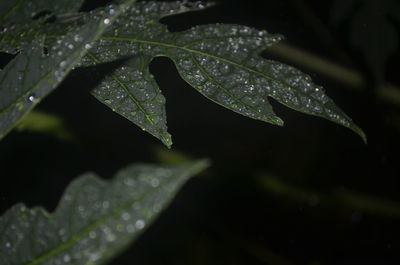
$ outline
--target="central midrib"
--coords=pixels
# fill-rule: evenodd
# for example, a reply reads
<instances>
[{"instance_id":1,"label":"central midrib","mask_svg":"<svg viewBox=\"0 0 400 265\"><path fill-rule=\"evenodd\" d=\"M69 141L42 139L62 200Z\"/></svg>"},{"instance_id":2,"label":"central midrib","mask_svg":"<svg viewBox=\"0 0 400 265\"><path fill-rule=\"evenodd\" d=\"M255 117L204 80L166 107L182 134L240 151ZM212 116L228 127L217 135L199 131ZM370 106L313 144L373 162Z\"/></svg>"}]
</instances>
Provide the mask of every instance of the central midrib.
<instances>
[{"instance_id":1,"label":"central midrib","mask_svg":"<svg viewBox=\"0 0 400 265\"><path fill-rule=\"evenodd\" d=\"M245 70L262 76L267 79L272 80L276 82L282 83L281 81L273 78L264 74L264 73L260 72L246 66L227 59L222 57L217 56L212 54L203 52L198 50L191 49L187 47L183 46L179 46L174 44L154 41L148 40L137 39L135 38L123 37L103 36L99 39L110 40L121 41L125 41L141 43L145 44L161 46L170 48L179 49L187 52L201 55L213 58L233 65L240 68L245 69Z\"/></svg>"}]
</instances>

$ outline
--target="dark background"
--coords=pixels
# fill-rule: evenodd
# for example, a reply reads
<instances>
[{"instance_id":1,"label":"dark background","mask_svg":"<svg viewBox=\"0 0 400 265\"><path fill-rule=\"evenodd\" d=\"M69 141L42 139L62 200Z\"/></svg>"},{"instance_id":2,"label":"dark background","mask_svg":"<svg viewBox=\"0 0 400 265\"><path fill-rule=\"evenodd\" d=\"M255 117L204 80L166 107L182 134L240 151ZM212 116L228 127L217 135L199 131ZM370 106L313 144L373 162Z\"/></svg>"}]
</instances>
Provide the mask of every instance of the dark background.
<instances>
[{"instance_id":1,"label":"dark background","mask_svg":"<svg viewBox=\"0 0 400 265\"><path fill-rule=\"evenodd\" d=\"M307 69L300 63L267 51L264 55L296 66L311 75L315 82L325 87L329 96L367 133L368 145L350 130L324 120L298 113L273 102L276 112L285 122L285 127L277 127L238 115L207 100L182 80L170 60L158 57L150 66L167 100L168 126L175 142L170 153L156 139L102 105L89 95L84 76L74 73L53 93L39 105L38 109L60 115L74 136L74 141L60 141L56 137L32 132L13 132L0 142L0 213L21 200L29 206L44 205L50 212L54 209L64 189L73 178L87 171L93 171L104 177L109 177L120 168L132 162L167 162L177 151L193 158L211 158L213 165L210 170L190 181L182 190L169 208L126 253L116 259L113 264L227 264L231 265L252 264L292 265L299 264L400 264L399 195L398 150L400 146L400 109L399 70L400 53L396 41L400 27L399 11L389 6L398 1L339 1L287 0L283 1L225 0L215 7L201 12L184 14L162 20L174 31L184 30L194 25L219 22L241 24L285 35L287 43L307 51L326 60L355 70L361 73L367 85L355 88L337 79L330 78L317 68ZM353 4L342 20L338 19L340 3L349 5ZM93 0L84 5L84 10L88 10L101 3ZM394 86L394 95L386 93L383 87L389 83ZM398 48L394 53L387 47L388 41ZM354 40L362 40L363 46L354 45ZM393 27L395 35L386 34Z\"/></svg>"}]
</instances>

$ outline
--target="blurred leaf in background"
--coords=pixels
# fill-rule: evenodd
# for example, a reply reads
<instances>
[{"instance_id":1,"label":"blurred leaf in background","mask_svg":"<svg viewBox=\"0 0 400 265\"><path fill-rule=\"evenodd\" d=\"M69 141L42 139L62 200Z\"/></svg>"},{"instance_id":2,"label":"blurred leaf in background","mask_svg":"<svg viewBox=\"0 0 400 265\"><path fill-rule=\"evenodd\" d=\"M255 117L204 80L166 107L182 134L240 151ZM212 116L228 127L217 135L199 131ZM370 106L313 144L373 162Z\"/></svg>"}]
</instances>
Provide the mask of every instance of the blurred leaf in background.
<instances>
[{"instance_id":1,"label":"blurred leaf in background","mask_svg":"<svg viewBox=\"0 0 400 265\"><path fill-rule=\"evenodd\" d=\"M400 21L399 17L400 1L396 0L383 0L379 1L373 0L338 0L333 2L331 13L332 22L336 25L344 24L348 24L349 30L349 42L355 48L361 50L369 69L372 74L374 82L378 84L385 82L385 78L386 64L390 56L394 54L398 49L399 45L399 35L398 24L395 23L396 19Z\"/></svg>"}]
</instances>

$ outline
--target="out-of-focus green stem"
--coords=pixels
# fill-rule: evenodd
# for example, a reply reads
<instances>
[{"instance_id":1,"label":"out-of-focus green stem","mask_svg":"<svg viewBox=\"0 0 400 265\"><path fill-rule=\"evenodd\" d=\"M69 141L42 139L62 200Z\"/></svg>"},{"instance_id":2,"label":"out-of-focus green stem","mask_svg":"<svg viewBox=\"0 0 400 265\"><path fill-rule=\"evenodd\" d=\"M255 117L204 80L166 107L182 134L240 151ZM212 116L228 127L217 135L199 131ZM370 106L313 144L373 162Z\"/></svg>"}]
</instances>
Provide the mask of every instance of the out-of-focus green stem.
<instances>
[{"instance_id":1,"label":"out-of-focus green stem","mask_svg":"<svg viewBox=\"0 0 400 265\"><path fill-rule=\"evenodd\" d=\"M323 194L313 190L308 190L291 184L273 177L263 175L257 179L261 188L265 189L268 193L286 197L290 199L311 204L313 204L317 202L321 204L329 205L342 209L344 206L350 210L358 211L377 216L400 219L400 203L395 201L380 198L342 188L335 189L328 193L324 192Z\"/></svg>"},{"instance_id":2,"label":"out-of-focus green stem","mask_svg":"<svg viewBox=\"0 0 400 265\"><path fill-rule=\"evenodd\" d=\"M61 140L72 140L73 136L71 132L67 129L67 127L64 122L59 116L52 114L34 110L24 117L21 121L16 128L19 131L28 131L33 132L55 136L57 138Z\"/></svg>"}]
</instances>

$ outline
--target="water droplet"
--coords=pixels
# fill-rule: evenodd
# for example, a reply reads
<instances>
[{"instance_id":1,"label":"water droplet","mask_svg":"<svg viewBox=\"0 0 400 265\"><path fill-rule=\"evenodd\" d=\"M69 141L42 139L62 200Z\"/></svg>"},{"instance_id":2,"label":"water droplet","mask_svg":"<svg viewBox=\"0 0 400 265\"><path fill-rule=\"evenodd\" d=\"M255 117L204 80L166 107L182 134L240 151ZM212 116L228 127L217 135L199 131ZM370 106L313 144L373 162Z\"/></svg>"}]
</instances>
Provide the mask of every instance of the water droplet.
<instances>
[{"instance_id":1,"label":"water droplet","mask_svg":"<svg viewBox=\"0 0 400 265\"><path fill-rule=\"evenodd\" d=\"M105 201L102 203L102 207L105 209L108 209L110 205L111 204L107 201Z\"/></svg>"},{"instance_id":2,"label":"water droplet","mask_svg":"<svg viewBox=\"0 0 400 265\"><path fill-rule=\"evenodd\" d=\"M143 229L145 225L145 222L142 220L140 219L136 221L135 225L137 229Z\"/></svg>"},{"instance_id":3,"label":"water droplet","mask_svg":"<svg viewBox=\"0 0 400 265\"><path fill-rule=\"evenodd\" d=\"M116 11L112 8L110 8L109 13L111 15L113 15L115 12Z\"/></svg>"},{"instance_id":4,"label":"water droplet","mask_svg":"<svg viewBox=\"0 0 400 265\"><path fill-rule=\"evenodd\" d=\"M134 180L130 178L126 178L124 181L124 185L125 184L129 186L133 186L135 184Z\"/></svg>"},{"instance_id":5,"label":"water droplet","mask_svg":"<svg viewBox=\"0 0 400 265\"><path fill-rule=\"evenodd\" d=\"M122 219L125 221L129 220L131 216L130 215L128 212L124 212L123 214L122 212Z\"/></svg>"},{"instance_id":6,"label":"water droplet","mask_svg":"<svg viewBox=\"0 0 400 265\"><path fill-rule=\"evenodd\" d=\"M154 177L151 181L151 186L155 188L159 186L160 182L159 179L155 178Z\"/></svg>"},{"instance_id":7,"label":"water droplet","mask_svg":"<svg viewBox=\"0 0 400 265\"><path fill-rule=\"evenodd\" d=\"M86 43L85 45L85 49L91 49L92 47L93 46L89 43Z\"/></svg>"},{"instance_id":8,"label":"water droplet","mask_svg":"<svg viewBox=\"0 0 400 265\"><path fill-rule=\"evenodd\" d=\"M94 262L98 260L99 258L100 260L101 255L98 253L91 253L89 256L89 260L92 262Z\"/></svg>"},{"instance_id":9,"label":"water droplet","mask_svg":"<svg viewBox=\"0 0 400 265\"><path fill-rule=\"evenodd\" d=\"M91 231L89 234L89 236L91 239L95 239L97 236L96 232L95 231Z\"/></svg>"},{"instance_id":10,"label":"water droplet","mask_svg":"<svg viewBox=\"0 0 400 265\"><path fill-rule=\"evenodd\" d=\"M62 68L64 68L66 65L67 64L66 61L63 61L58 65Z\"/></svg>"},{"instance_id":11,"label":"water droplet","mask_svg":"<svg viewBox=\"0 0 400 265\"><path fill-rule=\"evenodd\" d=\"M112 232L107 232L106 235L106 240L110 242L111 242L115 241L116 237Z\"/></svg>"},{"instance_id":12,"label":"water droplet","mask_svg":"<svg viewBox=\"0 0 400 265\"><path fill-rule=\"evenodd\" d=\"M36 101L36 98L34 94L32 94L28 96L28 101L32 103Z\"/></svg>"},{"instance_id":13,"label":"water droplet","mask_svg":"<svg viewBox=\"0 0 400 265\"><path fill-rule=\"evenodd\" d=\"M59 230L58 233L60 236L64 235L66 233L65 228L64 230L63 228Z\"/></svg>"},{"instance_id":14,"label":"water droplet","mask_svg":"<svg viewBox=\"0 0 400 265\"><path fill-rule=\"evenodd\" d=\"M69 263L71 259L69 255L67 253L65 256L64 254L63 260L64 262Z\"/></svg>"},{"instance_id":15,"label":"water droplet","mask_svg":"<svg viewBox=\"0 0 400 265\"><path fill-rule=\"evenodd\" d=\"M68 44L68 48L71 49L75 48L74 47L74 45L72 44Z\"/></svg>"},{"instance_id":16,"label":"water droplet","mask_svg":"<svg viewBox=\"0 0 400 265\"><path fill-rule=\"evenodd\" d=\"M10 248L11 247L11 243L10 242L6 242L5 246L6 248Z\"/></svg>"},{"instance_id":17,"label":"water droplet","mask_svg":"<svg viewBox=\"0 0 400 265\"><path fill-rule=\"evenodd\" d=\"M107 19L104 19L103 23L107 25L111 23L109 22L111 22L109 18L105 18Z\"/></svg>"},{"instance_id":18,"label":"water droplet","mask_svg":"<svg viewBox=\"0 0 400 265\"><path fill-rule=\"evenodd\" d=\"M74 40L75 42L79 42L82 41L82 37L81 36L77 34L77 35L74 36Z\"/></svg>"}]
</instances>

